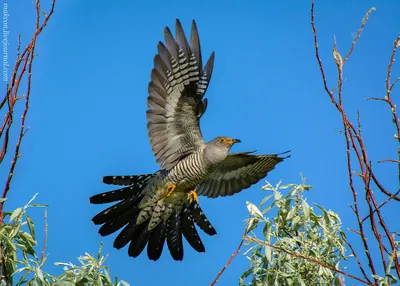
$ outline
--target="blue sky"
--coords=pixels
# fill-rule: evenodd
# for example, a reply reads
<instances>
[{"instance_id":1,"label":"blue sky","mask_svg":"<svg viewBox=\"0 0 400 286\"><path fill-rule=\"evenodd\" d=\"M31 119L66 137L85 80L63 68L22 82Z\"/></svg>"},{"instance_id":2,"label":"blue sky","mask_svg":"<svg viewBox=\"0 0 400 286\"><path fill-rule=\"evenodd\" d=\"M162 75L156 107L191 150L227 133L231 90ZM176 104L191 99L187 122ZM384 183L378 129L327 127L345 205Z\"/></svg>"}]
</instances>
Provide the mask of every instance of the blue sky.
<instances>
[{"instance_id":1,"label":"blue sky","mask_svg":"<svg viewBox=\"0 0 400 286\"><path fill-rule=\"evenodd\" d=\"M214 50L216 54L213 76L207 93L209 107L201 122L204 138L209 140L219 135L226 135L243 140L233 150L244 151L257 149L259 153L273 153L292 150L292 157L278 166L268 177L269 182L300 183L300 171L316 189L306 194L309 203L317 203L340 214L345 228L356 226L349 205L352 199L349 191L343 138L338 131L342 128L339 115L324 92L316 60L310 24L310 1L202 1L119 1L58 1L55 14L39 39L36 50L39 54L34 67L31 106L28 119L29 132L23 143L22 154L6 207L7 211L24 204L38 191L37 203L48 203L48 235L49 271L55 271L51 263L57 261L72 261L85 252L96 253L100 243L104 241L104 252L109 254L108 262L112 274L135 285L189 285L207 285L212 281L238 245L248 213L245 202L259 203L266 194L260 191L263 181L236 196L219 199L199 198L203 209L219 233L214 238L201 234L207 253L198 254L186 244L184 262L175 262L165 250L158 262L150 262L144 254L136 259L128 258L126 249L118 251L112 248L113 237L100 238L90 220L101 208L88 203L89 196L111 189L100 182L103 175L148 173L158 170L147 137L145 113L148 83L158 40L163 40L163 26L173 27L176 18L180 19L185 30L189 33L191 20L196 19L205 58ZM332 59L333 34L337 37L339 53L347 52L364 15L372 6L376 7L353 55L345 67L344 100L350 117L353 121L359 108L366 142L371 161L396 157L397 144L393 137L395 131L387 106L379 102L363 101L367 97L383 97L386 71L393 43L400 30L399 1L342 1L316 1L316 19L321 53L331 87L335 86L336 67ZM7 0L9 9L10 51L15 51L18 31L22 33L24 44L31 37L36 13L28 0L23 4ZM220 279L220 285L235 285L248 264L244 256L238 256ZM377 173L386 187L393 191L398 187L396 165L375 164ZM34 210L30 213L36 219L40 241L43 210ZM395 222L394 207L384 209L384 213ZM394 75L400 75L399 65L394 67ZM42 0L44 9L49 6L49 1ZM353 235L349 235L356 245L360 245ZM395 91L393 95L396 101L400 93ZM350 264L350 271L357 270Z\"/></svg>"}]
</instances>

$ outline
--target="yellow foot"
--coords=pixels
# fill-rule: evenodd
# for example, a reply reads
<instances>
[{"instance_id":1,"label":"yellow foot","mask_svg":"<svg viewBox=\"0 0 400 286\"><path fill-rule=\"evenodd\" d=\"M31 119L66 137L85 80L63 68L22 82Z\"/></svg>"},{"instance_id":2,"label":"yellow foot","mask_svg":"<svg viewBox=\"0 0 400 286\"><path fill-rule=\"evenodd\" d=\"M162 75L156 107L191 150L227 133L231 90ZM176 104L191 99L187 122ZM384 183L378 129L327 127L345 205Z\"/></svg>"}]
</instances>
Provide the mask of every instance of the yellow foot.
<instances>
[{"instance_id":1,"label":"yellow foot","mask_svg":"<svg viewBox=\"0 0 400 286\"><path fill-rule=\"evenodd\" d=\"M190 202L191 204L194 199L197 204L198 202L198 198L197 193L193 190L189 192L187 196L188 196L189 202L189 204Z\"/></svg>"},{"instance_id":2,"label":"yellow foot","mask_svg":"<svg viewBox=\"0 0 400 286\"><path fill-rule=\"evenodd\" d=\"M167 197L168 197L172 194L176 187L176 185L169 185L167 188Z\"/></svg>"}]
</instances>

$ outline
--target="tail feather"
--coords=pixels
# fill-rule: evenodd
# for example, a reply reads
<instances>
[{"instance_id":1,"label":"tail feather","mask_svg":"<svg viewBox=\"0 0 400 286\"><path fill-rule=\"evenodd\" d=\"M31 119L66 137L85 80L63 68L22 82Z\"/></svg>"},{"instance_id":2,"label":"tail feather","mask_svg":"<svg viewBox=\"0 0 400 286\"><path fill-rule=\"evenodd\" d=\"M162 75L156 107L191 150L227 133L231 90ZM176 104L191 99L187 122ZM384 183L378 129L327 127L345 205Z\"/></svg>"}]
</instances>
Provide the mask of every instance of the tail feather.
<instances>
[{"instance_id":1,"label":"tail feather","mask_svg":"<svg viewBox=\"0 0 400 286\"><path fill-rule=\"evenodd\" d=\"M128 200L124 200L104 210L93 217L92 222L96 225L102 224L117 217L121 215L129 209L135 207L135 203L136 201L134 197Z\"/></svg>"},{"instance_id":2,"label":"tail feather","mask_svg":"<svg viewBox=\"0 0 400 286\"><path fill-rule=\"evenodd\" d=\"M151 233L150 236L148 243L147 252L149 259L156 261L160 258L164 246L166 235L166 224L165 222L161 222L161 223L157 225Z\"/></svg>"},{"instance_id":3,"label":"tail feather","mask_svg":"<svg viewBox=\"0 0 400 286\"><path fill-rule=\"evenodd\" d=\"M114 245L113 245L116 249L120 249L122 248L131 241L133 236L134 236L139 225L136 224L136 219L132 219L124 228L118 235L116 239L114 241Z\"/></svg>"},{"instance_id":4,"label":"tail feather","mask_svg":"<svg viewBox=\"0 0 400 286\"><path fill-rule=\"evenodd\" d=\"M157 173L152 175L128 176L108 176L103 179L105 183L122 185L125 184L132 184L124 188L95 195L90 198L90 202L94 204L100 204L119 201L112 206L98 213L92 220L95 225L102 225L99 230L99 234L103 236L109 235L123 228L114 241L114 247L120 249L124 247L129 243L128 254L134 258L141 254L147 244L147 254L150 260L158 260L162 253L166 240L170 253L174 260L182 260L184 255L182 239L182 234L193 248L200 253L206 251L194 224L211 236L217 233L202 211L199 205L196 203L187 204L183 201L174 201L172 209L168 212L161 201L157 200L146 207L148 211L158 213L157 222L151 221L152 215L139 219L139 214L145 210L141 204L145 196L152 194L144 190L149 180L152 176L158 176L162 173Z\"/></svg>"},{"instance_id":5,"label":"tail feather","mask_svg":"<svg viewBox=\"0 0 400 286\"><path fill-rule=\"evenodd\" d=\"M147 181L154 175L152 174L142 174L144 175L118 176L107 176L103 177L103 183L107 184L118 185L133 185L135 186L146 185Z\"/></svg>"},{"instance_id":6,"label":"tail feather","mask_svg":"<svg viewBox=\"0 0 400 286\"><path fill-rule=\"evenodd\" d=\"M136 257L140 255L144 249L147 243L150 233L147 229L147 224L143 223L141 225L140 223L136 229L136 235L132 238L128 251L128 255L132 257Z\"/></svg>"},{"instance_id":7,"label":"tail feather","mask_svg":"<svg viewBox=\"0 0 400 286\"><path fill-rule=\"evenodd\" d=\"M142 190L130 185L129 187L126 187L119 189L98 194L93 196L89 198L90 203L95 204L103 204L126 199L131 197L140 192Z\"/></svg>"},{"instance_id":8,"label":"tail feather","mask_svg":"<svg viewBox=\"0 0 400 286\"><path fill-rule=\"evenodd\" d=\"M185 209L181 216L182 227L182 231L184 236L189 243L196 251L201 252L205 252L205 249L203 244L200 238L194 225L192 217L191 217L189 209Z\"/></svg>"},{"instance_id":9,"label":"tail feather","mask_svg":"<svg viewBox=\"0 0 400 286\"><path fill-rule=\"evenodd\" d=\"M180 214L176 213L170 218L167 231L167 244L171 254L174 260L179 260L180 262L183 258L182 236L181 230L180 215Z\"/></svg>"},{"instance_id":10,"label":"tail feather","mask_svg":"<svg viewBox=\"0 0 400 286\"><path fill-rule=\"evenodd\" d=\"M216 235L217 232L207 218L198 204L192 204L189 206L191 210L191 214L195 223L207 234L211 236Z\"/></svg>"},{"instance_id":11,"label":"tail feather","mask_svg":"<svg viewBox=\"0 0 400 286\"><path fill-rule=\"evenodd\" d=\"M119 216L106 222L101 226L99 230L99 234L102 236L106 236L115 232L120 229L125 225L134 217L138 214L138 210L137 208L133 208Z\"/></svg>"}]
</instances>

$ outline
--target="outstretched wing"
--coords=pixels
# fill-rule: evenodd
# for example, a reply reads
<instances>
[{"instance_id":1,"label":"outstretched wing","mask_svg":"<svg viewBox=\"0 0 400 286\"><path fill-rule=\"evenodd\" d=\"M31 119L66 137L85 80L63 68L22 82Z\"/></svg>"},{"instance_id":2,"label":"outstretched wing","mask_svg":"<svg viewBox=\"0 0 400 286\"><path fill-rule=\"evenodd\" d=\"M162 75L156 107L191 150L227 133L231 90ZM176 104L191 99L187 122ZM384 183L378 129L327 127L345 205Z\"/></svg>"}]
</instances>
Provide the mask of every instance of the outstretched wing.
<instances>
[{"instance_id":1,"label":"outstretched wing","mask_svg":"<svg viewBox=\"0 0 400 286\"><path fill-rule=\"evenodd\" d=\"M230 196L243 190L258 182L258 181L266 176L269 171L273 170L275 166L286 158L291 156L283 157L279 157L280 154L266 155L251 155L248 153L234 153L227 156L225 160L217 166L215 170L209 175L208 179L198 186L196 189L198 195L203 195L212 198L220 196Z\"/></svg>"},{"instance_id":2,"label":"outstretched wing","mask_svg":"<svg viewBox=\"0 0 400 286\"><path fill-rule=\"evenodd\" d=\"M166 45L159 41L158 52L154 59L154 68L151 73L151 81L148 88L149 96L148 95L147 127L153 152L162 169L171 169L179 160L205 145L199 126L200 117L204 114L208 102L203 98L208 86L212 72L214 60L213 52L203 69L202 60L198 33L196 25L193 20L190 41L190 45L186 38L180 22L176 19L176 41L167 26L164 31Z\"/></svg>"}]
</instances>

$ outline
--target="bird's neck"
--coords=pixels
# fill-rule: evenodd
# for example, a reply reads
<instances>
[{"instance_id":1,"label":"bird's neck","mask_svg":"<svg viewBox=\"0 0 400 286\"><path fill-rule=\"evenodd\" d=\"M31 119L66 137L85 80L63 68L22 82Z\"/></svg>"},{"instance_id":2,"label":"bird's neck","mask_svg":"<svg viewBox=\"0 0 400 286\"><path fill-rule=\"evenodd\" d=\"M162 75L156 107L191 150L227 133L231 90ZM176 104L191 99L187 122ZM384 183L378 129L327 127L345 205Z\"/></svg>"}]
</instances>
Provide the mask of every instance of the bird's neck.
<instances>
[{"instance_id":1,"label":"bird's neck","mask_svg":"<svg viewBox=\"0 0 400 286\"><path fill-rule=\"evenodd\" d=\"M203 150L204 161L205 163L210 166L214 166L218 164L224 160L226 158L227 154L226 152L221 152L221 150L212 146L207 146L207 144Z\"/></svg>"}]
</instances>

